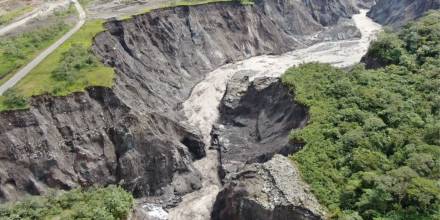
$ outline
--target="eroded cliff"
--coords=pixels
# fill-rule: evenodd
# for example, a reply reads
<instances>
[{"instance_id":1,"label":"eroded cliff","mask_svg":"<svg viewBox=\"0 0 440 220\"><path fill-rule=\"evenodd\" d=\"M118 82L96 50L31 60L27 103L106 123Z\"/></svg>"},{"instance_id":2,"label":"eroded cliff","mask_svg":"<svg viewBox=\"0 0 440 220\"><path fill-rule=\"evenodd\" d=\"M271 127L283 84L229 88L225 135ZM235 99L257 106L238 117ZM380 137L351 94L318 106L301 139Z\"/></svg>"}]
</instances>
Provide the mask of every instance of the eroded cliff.
<instances>
[{"instance_id":1,"label":"eroded cliff","mask_svg":"<svg viewBox=\"0 0 440 220\"><path fill-rule=\"evenodd\" d=\"M7 132L2 133L0 141L1 146L1 195L3 200L12 200L26 193L35 195L44 193L47 188L69 189L81 186L104 185L119 183L139 197L166 193L166 186L172 182L178 183L183 179L189 183L188 188L172 186L171 193L178 192L184 193L200 187L198 172L191 168L191 160L204 156L204 144L200 141L198 136L170 119L155 113L142 113L130 110L109 88L91 88L85 93L78 93L65 97L55 97L43 96L33 99L31 110L5 112L0 114L0 129Z\"/></svg>"},{"instance_id":2,"label":"eroded cliff","mask_svg":"<svg viewBox=\"0 0 440 220\"><path fill-rule=\"evenodd\" d=\"M300 149L301 145L289 142L288 136L292 129L299 129L305 126L309 118L306 107L295 102L293 97L288 88L283 85L279 78L258 78L253 81L249 81L249 77L237 75L229 82L226 93L221 102L220 107L220 117L212 132L214 145L218 147L220 154L222 169L222 176L228 178L228 176L239 171L247 164L256 162L261 163L271 159L274 154L279 153L286 156Z\"/></svg>"},{"instance_id":3,"label":"eroded cliff","mask_svg":"<svg viewBox=\"0 0 440 220\"><path fill-rule=\"evenodd\" d=\"M440 9L440 0L378 0L376 4L372 7L370 12L368 13L369 17L373 18L377 22L384 25L389 25L395 28L399 27L424 15L427 11L431 10Z\"/></svg>"}]
</instances>

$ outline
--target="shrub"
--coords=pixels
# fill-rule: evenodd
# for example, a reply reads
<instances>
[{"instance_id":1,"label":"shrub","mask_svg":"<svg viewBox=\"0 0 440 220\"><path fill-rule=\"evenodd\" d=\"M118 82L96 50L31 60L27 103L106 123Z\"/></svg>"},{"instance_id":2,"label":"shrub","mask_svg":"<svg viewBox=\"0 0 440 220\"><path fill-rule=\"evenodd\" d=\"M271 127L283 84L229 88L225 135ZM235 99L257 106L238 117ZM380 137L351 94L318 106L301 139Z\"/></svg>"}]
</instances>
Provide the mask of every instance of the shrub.
<instances>
[{"instance_id":1,"label":"shrub","mask_svg":"<svg viewBox=\"0 0 440 220\"><path fill-rule=\"evenodd\" d=\"M3 104L9 108L12 109L18 108L22 108L26 107L27 103L27 101L26 97L22 95L14 89L9 89L4 93L4 97Z\"/></svg>"},{"instance_id":2,"label":"shrub","mask_svg":"<svg viewBox=\"0 0 440 220\"><path fill-rule=\"evenodd\" d=\"M105 188L77 189L57 195L52 194L45 196L38 196L32 197L20 202L0 206L0 219L68 219L73 219L120 220L125 219L132 210L134 201L132 195L124 191L121 187L114 186L110 186Z\"/></svg>"}]
</instances>

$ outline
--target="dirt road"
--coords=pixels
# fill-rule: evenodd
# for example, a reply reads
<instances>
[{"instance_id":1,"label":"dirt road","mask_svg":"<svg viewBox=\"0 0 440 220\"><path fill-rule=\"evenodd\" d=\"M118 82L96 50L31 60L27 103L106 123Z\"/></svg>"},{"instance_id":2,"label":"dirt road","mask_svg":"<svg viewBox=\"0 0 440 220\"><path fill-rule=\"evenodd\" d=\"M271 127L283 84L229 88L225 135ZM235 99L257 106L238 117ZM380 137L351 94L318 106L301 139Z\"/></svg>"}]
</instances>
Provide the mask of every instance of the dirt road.
<instances>
[{"instance_id":1,"label":"dirt road","mask_svg":"<svg viewBox=\"0 0 440 220\"><path fill-rule=\"evenodd\" d=\"M49 55L65 42L67 40L82 27L85 22L86 14L82 7L77 0L70 0L74 3L79 15L79 20L77 24L68 32L64 35L57 41L41 53L33 60L17 72L15 75L2 85L0 87L0 96L8 89L15 85L23 78L33 69L39 64Z\"/></svg>"}]
</instances>

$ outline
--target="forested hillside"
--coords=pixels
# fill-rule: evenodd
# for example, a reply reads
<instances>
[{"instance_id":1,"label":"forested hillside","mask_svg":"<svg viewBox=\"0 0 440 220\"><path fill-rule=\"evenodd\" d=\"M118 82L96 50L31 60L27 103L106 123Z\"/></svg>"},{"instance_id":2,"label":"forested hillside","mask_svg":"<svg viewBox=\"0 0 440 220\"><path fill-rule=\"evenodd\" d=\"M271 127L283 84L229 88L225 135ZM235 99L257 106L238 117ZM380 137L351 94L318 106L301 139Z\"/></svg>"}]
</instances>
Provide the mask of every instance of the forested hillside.
<instances>
[{"instance_id":1,"label":"forested hillside","mask_svg":"<svg viewBox=\"0 0 440 220\"><path fill-rule=\"evenodd\" d=\"M414 23L407 25L398 33L383 33L371 46L365 60L379 69L365 69L362 64L349 71L334 68L329 65L313 63L289 69L283 77L283 82L293 89L297 100L310 108L311 119L305 129L292 131L291 138L294 142L305 143L304 149L292 157L299 166L304 178L311 186L315 195L328 207L334 218L345 219L440 219L440 21L440 12L434 12Z\"/></svg>"}]
</instances>

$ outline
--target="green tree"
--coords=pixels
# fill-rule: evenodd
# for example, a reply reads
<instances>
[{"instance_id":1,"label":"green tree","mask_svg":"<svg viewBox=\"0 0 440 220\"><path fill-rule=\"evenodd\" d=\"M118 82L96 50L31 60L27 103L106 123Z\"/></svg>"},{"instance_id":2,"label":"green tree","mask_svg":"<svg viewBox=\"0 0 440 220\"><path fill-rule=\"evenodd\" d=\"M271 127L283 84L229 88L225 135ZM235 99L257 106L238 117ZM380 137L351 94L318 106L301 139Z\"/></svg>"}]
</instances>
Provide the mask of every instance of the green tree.
<instances>
[{"instance_id":1,"label":"green tree","mask_svg":"<svg viewBox=\"0 0 440 220\"><path fill-rule=\"evenodd\" d=\"M397 33L384 33L372 44L368 55L372 59L385 61L385 67L376 69L366 69L359 65L348 71L338 69L326 64L310 63L289 69L282 77L283 83L294 92L296 101L309 107L310 121L306 127L293 133L291 137L304 143L303 149L291 157L297 162L305 180L309 183L318 199L327 206L335 218L346 219L428 220L440 218L439 192L440 188L440 117L440 58L437 52L440 44L440 12L435 12L405 27Z\"/></svg>"}]
</instances>

